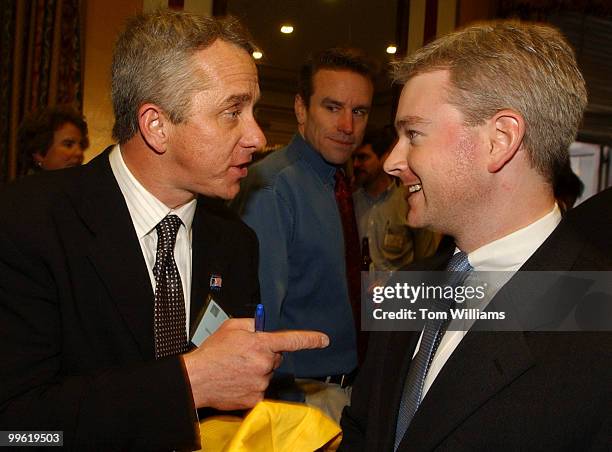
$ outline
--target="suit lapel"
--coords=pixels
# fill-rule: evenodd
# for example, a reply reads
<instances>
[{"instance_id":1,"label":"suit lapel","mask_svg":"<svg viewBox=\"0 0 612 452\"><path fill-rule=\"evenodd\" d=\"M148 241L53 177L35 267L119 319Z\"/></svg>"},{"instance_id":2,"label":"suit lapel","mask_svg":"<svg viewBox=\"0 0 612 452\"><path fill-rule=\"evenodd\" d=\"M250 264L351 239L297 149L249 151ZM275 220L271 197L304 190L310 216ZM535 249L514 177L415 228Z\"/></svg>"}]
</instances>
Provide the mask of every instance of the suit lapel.
<instances>
[{"instance_id":1,"label":"suit lapel","mask_svg":"<svg viewBox=\"0 0 612 452\"><path fill-rule=\"evenodd\" d=\"M419 333L410 331L397 331L386 333L386 341L383 341L380 351L385 357L382 372L383 376L395 376L384 381L380 389L380 398L382 402L379 406L381 412L373 419L380 419L381 430L379 432L382 436L376 440L375 444L384 444L383 450L393 450L399 406L407 374L415 348L419 338Z\"/></svg>"},{"instance_id":2,"label":"suit lapel","mask_svg":"<svg viewBox=\"0 0 612 452\"><path fill-rule=\"evenodd\" d=\"M401 446L413 450L432 450L458 426L489 399L498 393L535 364L522 332L469 332L451 356L428 392L407 431Z\"/></svg>"},{"instance_id":3,"label":"suit lapel","mask_svg":"<svg viewBox=\"0 0 612 452\"><path fill-rule=\"evenodd\" d=\"M420 333L411 331L394 331L387 333L379 333L383 338L380 342L378 353L381 357L384 357L381 375L386 376L380 388L380 396L379 413L373 418L383 420L379 424L382 428L375 430L381 437L373 439L375 444L384 444L383 450L393 450L399 406L407 374ZM447 236L435 255L410 264L405 270L416 271L443 270L454 251L455 245Z\"/></svg>"},{"instance_id":4,"label":"suit lapel","mask_svg":"<svg viewBox=\"0 0 612 452\"><path fill-rule=\"evenodd\" d=\"M110 167L108 155L112 148L108 148L92 162L84 167L78 185L78 192L69 194L74 201L75 209L91 233L92 238L87 251L92 263L131 332L140 349L142 356L146 359L154 359L153 318L153 301L154 297L145 261L124 199Z\"/></svg>"},{"instance_id":5,"label":"suit lapel","mask_svg":"<svg viewBox=\"0 0 612 452\"><path fill-rule=\"evenodd\" d=\"M423 400L400 445L399 450L432 450L438 445L481 406L535 365L535 359L529 349L524 332L488 332L471 330L464 338L448 360ZM572 228L562 222L553 233L521 268L522 271L552 270L562 271L573 269L584 247L584 243ZM506 295L503 288L490 303L493 305ZM394 404L395 413L399 401Z\"/></svg>"},{"instance_id":6,"label":"suit lapel","mask_svg":"<svg viewBox=\"0 0 612 452\"><path fill-rule=\"evenodd\" d=\"M206 298L209 292L211 274L218 274L222 278L226 273L229 263L222 257L226 254L223 249L222 229L210 206L214 201L204 197L199 197L192 229L192 282L190 316L190 333L194 332L197 320L201 311L205 306Z\"/></svg>"}]
</instances>

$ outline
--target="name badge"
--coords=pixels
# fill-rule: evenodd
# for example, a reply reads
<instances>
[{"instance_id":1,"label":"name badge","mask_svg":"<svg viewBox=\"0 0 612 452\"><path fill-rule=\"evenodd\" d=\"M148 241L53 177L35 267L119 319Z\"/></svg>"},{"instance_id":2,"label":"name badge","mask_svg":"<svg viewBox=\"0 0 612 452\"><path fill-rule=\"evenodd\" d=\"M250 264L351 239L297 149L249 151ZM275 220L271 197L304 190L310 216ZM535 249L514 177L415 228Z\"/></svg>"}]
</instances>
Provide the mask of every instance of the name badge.
<instances>
[{"instance_id":1,"label":"name badge","mask_svg":"<svg viewBox=\"0 0 612 452\"><path fill-rule=\"evenodd\" d=\"M194 345L199 347L203 342L219 328L224 321L230 318L209 294L206 308L201 316L201 318L192 336L191 341Z\"/></svg>"}]
</instances>

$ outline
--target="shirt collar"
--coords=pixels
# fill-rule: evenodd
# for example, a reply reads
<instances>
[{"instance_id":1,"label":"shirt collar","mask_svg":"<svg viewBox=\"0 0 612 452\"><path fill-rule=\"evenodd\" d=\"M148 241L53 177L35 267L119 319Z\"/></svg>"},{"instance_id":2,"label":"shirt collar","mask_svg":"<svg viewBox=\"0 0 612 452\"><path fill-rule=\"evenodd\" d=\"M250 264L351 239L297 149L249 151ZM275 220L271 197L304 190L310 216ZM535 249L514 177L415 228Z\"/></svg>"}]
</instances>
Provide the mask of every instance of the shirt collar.
<instances>
[{"instance_id":1,"label":"shirt collar","mask_svg":"<svg viewBox=\"0 0 612 452\"><path fill-rule=\"evenodd\" d=\"M321 179L325 183L332 184L332 187L335 183L334 176L338 167L331 164L324 160L321 154L313 147L298 133L296 133L289 144L289 149L296 149L300 156L314 171Z\"/></svg>"},{"instance_id":2,"label":"shirt collar","mask_svg":"<svg viewBox=\"0 0 612 452\"><path fill-rule=\"evenodd\" d=\"M129 211L138 237L140 239L150 233L163 218L171 213L176 214L181 220L187 231L190 232L197 203L196 198L175 209L169 208L144 188L131 172L125 163L122 157L120 146L117 144L110 153L109 158L111 168L126 202Z\"/></svg>"},{"instance_id":3,"label":"shirt collar","mask_svg":"<svg viewBox=\"0 0 612 452\"><path fill-rule=\"evenodd\" d=\"M499 239L485 245L468 254L468 259L473 268L478 271L515 271L519 269L549 236L561 221L561 213L556 203L552 210L541 218L527 226Z\"/></svg>"}]
</instances>

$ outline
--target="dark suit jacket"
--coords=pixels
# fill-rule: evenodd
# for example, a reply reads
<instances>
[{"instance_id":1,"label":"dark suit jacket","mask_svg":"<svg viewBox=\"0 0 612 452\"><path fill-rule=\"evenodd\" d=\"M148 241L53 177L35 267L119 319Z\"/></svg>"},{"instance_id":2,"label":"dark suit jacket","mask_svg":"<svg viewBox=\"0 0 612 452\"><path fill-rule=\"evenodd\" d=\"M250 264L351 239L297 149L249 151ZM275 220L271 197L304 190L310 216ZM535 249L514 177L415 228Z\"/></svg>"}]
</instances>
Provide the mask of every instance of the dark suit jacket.
<instances>
[{"instance_id":1,"label":"dark suit jacket","mask_svg":"<svg viewBox=\"0 0 612 452\"><path fill-rule=\"evenodd\" d=\"M612 438L611 416L612 408L612 338L610 333L477 332L470 331L450 357L423 400L398 449L405 451L454 450L609 450ZM419 335L412 332L372 332L366 362L354 385L351 406L346 408L341 422L344 433L341 451L392 451L399 404L404 382ZM609 190L569 214L521 270L612 270L612 190ZM442 269L451 254L447 254L430 268Z\"/></svg>"},{"instance_id":2,"label":"dark suit jacket","mask_svg":"<svg viewBox=\"0 0 612 452\"><path fill-rule=\"evenodd\" d=\"M0 198L0 430L63 430L66 448L77 450L152 450L192 448L198 446L197 422L190 388L180 357L154 360L153 317L153 292L142 253L126 204L110 168L108 157L109 148L102 155L83 167L32 176L3 190ZM256 235L220 202L200 197L193 220L191 319L195 319L206 297L211 273L221 274L223 281L221 305L230 315L251 317L259 297Z\"/></svg>"}]
</instances>

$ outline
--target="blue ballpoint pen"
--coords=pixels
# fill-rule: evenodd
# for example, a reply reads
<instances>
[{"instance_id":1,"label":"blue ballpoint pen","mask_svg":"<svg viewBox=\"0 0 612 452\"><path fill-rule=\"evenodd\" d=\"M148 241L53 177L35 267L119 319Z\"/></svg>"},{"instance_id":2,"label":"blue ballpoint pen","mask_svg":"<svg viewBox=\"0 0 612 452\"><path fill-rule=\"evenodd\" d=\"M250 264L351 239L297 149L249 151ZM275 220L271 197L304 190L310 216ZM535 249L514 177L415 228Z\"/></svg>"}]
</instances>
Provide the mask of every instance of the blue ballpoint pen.
<instances>
[{"instance_id":1,"label":"blue ballpoint pen","mask_svg":"<svg viewBox=\"0 0 612 452\"><path fill-rule=\"evenodd\" d=\"M265 312L264 305L260 303L256 306L255 315L255 331L258 332L264 331L265 323Z\"/></svg>"}]
</instances>

